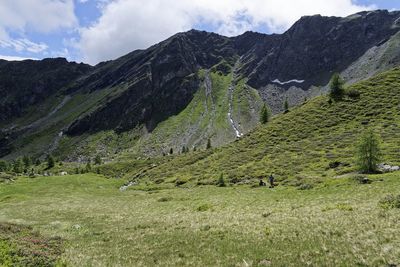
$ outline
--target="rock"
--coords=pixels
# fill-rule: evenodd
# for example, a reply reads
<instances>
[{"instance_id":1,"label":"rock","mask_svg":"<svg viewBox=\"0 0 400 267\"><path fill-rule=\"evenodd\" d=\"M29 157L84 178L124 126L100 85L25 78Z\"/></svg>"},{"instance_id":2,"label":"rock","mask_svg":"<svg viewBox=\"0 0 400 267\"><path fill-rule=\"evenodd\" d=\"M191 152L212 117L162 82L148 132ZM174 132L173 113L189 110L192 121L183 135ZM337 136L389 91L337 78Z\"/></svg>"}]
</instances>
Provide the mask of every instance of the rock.
<instances>
[{"instance_id":1,"label":"rock","mask_svg":"<svg viewBox=\"0 0 400 267\"><path fill-rule=\"evenodd\" d=\"M382 163L378 165L378 169L383 172L391 172L400 171L400 166L392 166L388 164L384 163Z\"/></svg>"}]
</instances>

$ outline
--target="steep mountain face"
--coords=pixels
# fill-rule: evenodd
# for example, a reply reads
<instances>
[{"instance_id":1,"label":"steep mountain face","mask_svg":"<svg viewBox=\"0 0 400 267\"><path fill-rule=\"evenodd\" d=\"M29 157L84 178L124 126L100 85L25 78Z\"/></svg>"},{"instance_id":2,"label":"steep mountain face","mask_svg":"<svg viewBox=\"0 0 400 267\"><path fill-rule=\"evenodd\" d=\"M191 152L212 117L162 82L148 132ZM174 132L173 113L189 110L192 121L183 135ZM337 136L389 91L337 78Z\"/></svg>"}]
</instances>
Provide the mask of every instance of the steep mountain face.
<instances>
[{"instance_id":1,"label":"steep mountain face","mask_svg":"<svg viewBox=\"0 0 400 267\"><path fill-rule=\"evenodd\" d=\"M302 18L291 27L288 31L276 38L274 46L269 48L270 41L264 48L264 55L257 57L257 64L252 63L252 70L249 74L249 85L259 88L270 83L280 84L289 81L297 80L302 82L286 83L287 86L294 84L303 89L307 89L311 86L321 86L326 84L334 71L341 71L364 54L370 48L386 42L391 36L400 30L397 20L400 16L400 12L375 11L377 12L362 12L345 18L314 16Z\"/></svg>"},{"instance_id":2,"label":"steep mountain face","mask_svg":"<svg viewBox=\"0 0 400 267\"><path fill-rule=\"evenodd\" d=\"M144 123L151 132L159 122L181 111L191 100L199 87L200 81L196 73L201 68L207 69L224 59L232 60L235 54L230 39L211 33L192 31L186 33L178 34L167 40L144 51L134 52L114 61L109 62L99 66L95 73L84 80L78 87L85 89L100 90L106 87L125 83L127 89L93 113L89 114L78 120L68 129L68 134L76 135L91 131L114 129L125 131ZM101 118L108 118L107 121Z\"/></svg>"},{"instance_id":3,"label":"steep mountain face","mask_svg":"<svg viewBox=\"0 0 400 267\"><path fill-rule=\"evenodd\" d=\"M89 72L92 68L90 65L71 63L62 58L55 58L53 59L45 59L41 61L28 60L21 62L9 62L4 60L0 60L0 92L1 96L0 103L0 125L24 114L28 107L39 104L51 96L67 86L73 81L79 77Z\"/></svg>"},{"instance_id":4,"label":"steep mountain face","mask_svg":"<svg viewBox=\"0 0 400 267\"><path fill-rule=\"evenodd\" d=\"M258 112L263 102L267 103L275 114L282 111L283 101L287 98L290 105L300 104L307 98L323 93L333 72L342 72L344 77L350 82L361 80L400 64L398 37L400 26L400 12L373 11L360 13L344 18L315 16L303 17L285 33L269 35L251 32L232 38L195 30L177 34L166 40L145 50L138 50L112 61L104 62L93 67L83 64L69 63L62 59L48 59L41 61L8 62L0 60L0 93L4 96L0 101L0 147L0 155L14 158L24 153L40 155L55 153L62 157L69 156L74 159L86 154L101 153L106 156L129 148L131 153L156 155L174 148L203 146L209 138L214 145L220 145L241 137L255 127L258 122ZM78 149L72 150L71 143Z\"/></svg>"}]
</instances>

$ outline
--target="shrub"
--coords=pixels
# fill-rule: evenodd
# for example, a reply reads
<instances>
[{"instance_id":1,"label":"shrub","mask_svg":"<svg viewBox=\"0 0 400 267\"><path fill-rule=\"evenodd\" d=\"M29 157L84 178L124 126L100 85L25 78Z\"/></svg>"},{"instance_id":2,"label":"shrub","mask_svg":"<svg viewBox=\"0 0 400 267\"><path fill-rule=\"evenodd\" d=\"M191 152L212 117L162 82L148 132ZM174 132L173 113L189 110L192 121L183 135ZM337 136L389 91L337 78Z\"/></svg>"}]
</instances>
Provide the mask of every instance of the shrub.
<instances>
[{"instance_id":1,"label":"shrub","mask_svg":"<svg viewBox=\"0 0 400 267\"><path fill-rule=\"evenodd\" d=\"M369 184L373 182L368 178L362 175L355 175L349 178L351 179L351 180L360 184Z\"/></svg>"},{"instance_id":2,"label":"shrub","mask_svg":"<svg viewBox=\"0 0 400 267\"><path fill-rule=\"evenodd\" d=\"M351 88L353 89L350 89L347 93L347 95L351 98L359 98L361 94L357 89Z\"/></svg>"},{"instance_id":3,"label":"shrub","mask_svg":"<svg viewBox=\"0 0 400 267\"><path fill-rule=\"evenodd\" d=\"M178 178L177 180L176 178L175 184L176 186L180 186L188 182L187 181L187 180L182 179Z\"/></svg>"},{"instance_id":4,"label":"shrub","mask_svg":"<svg viewBox=\"0 0 400 267\"><path fill-rule=\"evenodd\" d=\"M379 205L383 208L387 209L394 208L399 208L400 210L400 195L394 196L396 195L391 194L384 197L384 198L379 201Z\"/></svg>"},{"instance_id":5,"label":"shrub","mask_svg":"<svg viewBox=\"0 0 400 267\"><path fill-rule=\"evenodd\" d=\"M298 189L301 190L309 190L313 188L313 185L309 184L300 184L302 185L298 186Z\"/></svg>"},{"instance_id":6,"label":"shrub","mask_svg":"<svg viewBox=\"0 0 400 267\"><path fill-rule=\"evenodd\" d=\"M209 204L203 204L199 206L198 206L196 210L200 212L204 212L211 209L213 207Z\"/></svg>"},{"instance_id":7,"label":"shrub","mask_svg":"<svg viewBox=\"0 0 400 267\"><path fill-rule=\"evenodd\" d=\"M170 197L160 197L162 198L158 199L158 202L167 202L172 200L174 198Z\"/></svg>"}]
</instances>

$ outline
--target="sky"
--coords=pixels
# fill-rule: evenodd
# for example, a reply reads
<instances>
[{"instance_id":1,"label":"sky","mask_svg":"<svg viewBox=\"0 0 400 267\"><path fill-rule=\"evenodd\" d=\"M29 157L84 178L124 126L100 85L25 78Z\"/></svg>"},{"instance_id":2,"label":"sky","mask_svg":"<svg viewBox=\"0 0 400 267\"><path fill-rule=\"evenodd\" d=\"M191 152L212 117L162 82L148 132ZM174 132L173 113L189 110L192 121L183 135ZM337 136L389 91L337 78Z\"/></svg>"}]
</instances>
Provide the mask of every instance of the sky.
<instances>
[{"instance_id":1,"label":"sky","mask_svg":"<svg viewBox=\"0 0 400 267\"><path fill-rule=\"evenodd\" d=\"M211 31L228 36L235 36L249 30L267 33L282 33L303 15L313 15L318 14L330 16L346 16L360 11L377 9L400 10L400 0L394 0L209 0L0 0L0 58L8 60L39 59L50 57L64 57L71 61L83 62L94 65L102 61L111 60L137 49L144 49L169 37L176 33L193 29Z\"/></svg>"}]
</instances>

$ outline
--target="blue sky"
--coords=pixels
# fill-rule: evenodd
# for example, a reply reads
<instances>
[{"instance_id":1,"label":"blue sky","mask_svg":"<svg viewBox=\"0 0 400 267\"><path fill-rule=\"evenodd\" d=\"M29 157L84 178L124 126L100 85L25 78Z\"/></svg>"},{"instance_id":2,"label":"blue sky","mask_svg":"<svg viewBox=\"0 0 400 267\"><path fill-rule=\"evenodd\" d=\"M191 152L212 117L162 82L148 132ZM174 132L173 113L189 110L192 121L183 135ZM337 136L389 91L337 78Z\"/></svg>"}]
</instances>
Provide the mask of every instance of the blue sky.
<instances>
[{"instance_id":1,"label":"blue sky","mask_svg":"<svg viewBox=\"0 0 400 267\"><path fill-rule=\"evenodd\" d=\"M311 15L315 14L345 16L359 11L377 8L381 9L400 10L400 0L359 0L355 1L347 0L230 0L176 0L172 1L158 0L2 0L0 4L0 58L12 60L27 58L41 59L47 57L65 57L70 60L95 64L101 61L113 59L123 55L133 50L145 48L166 38L177 32L183 31L193 28L211 31L230 36L236 35L248 30L260 31L266 33L283 32L299 18L303 15Z\"/></svg>"}]
</instances>

